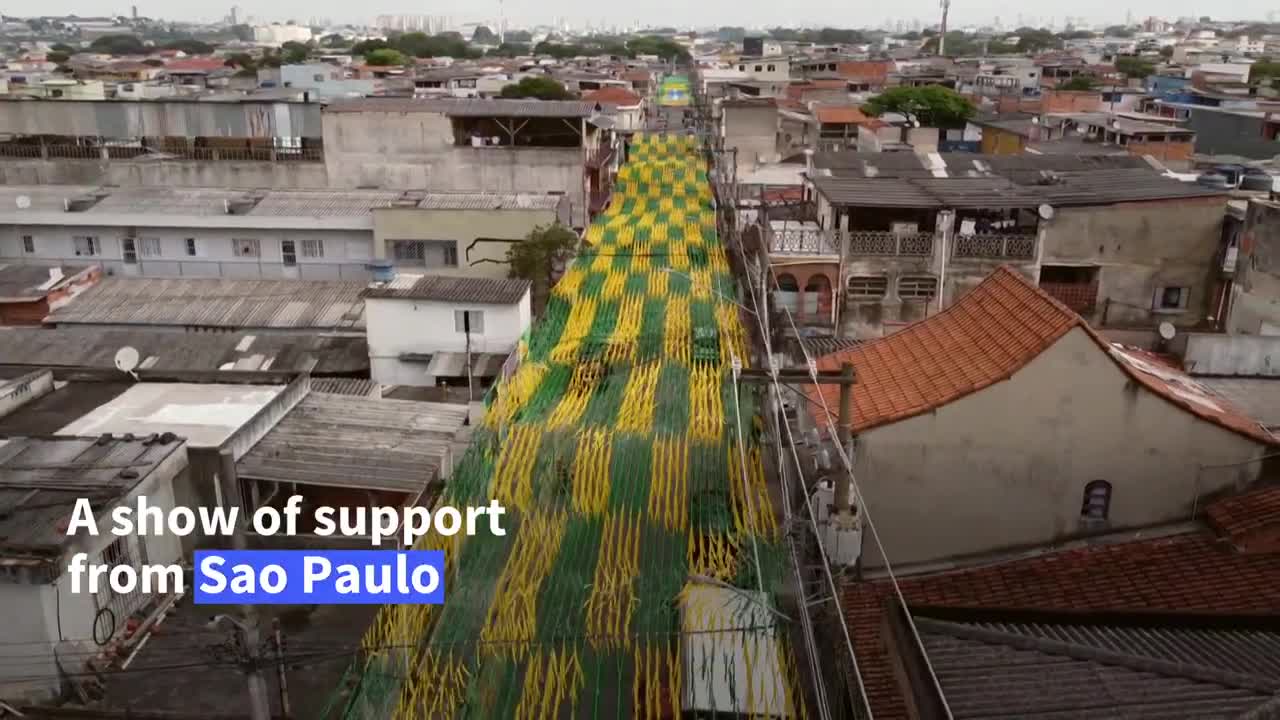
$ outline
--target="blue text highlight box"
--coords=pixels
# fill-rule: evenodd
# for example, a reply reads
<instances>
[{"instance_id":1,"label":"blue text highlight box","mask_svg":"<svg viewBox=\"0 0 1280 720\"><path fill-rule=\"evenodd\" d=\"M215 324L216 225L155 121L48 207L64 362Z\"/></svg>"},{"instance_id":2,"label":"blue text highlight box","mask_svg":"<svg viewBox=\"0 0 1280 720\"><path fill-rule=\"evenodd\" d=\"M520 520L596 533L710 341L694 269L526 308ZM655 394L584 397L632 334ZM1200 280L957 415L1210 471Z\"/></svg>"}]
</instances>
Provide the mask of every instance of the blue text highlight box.
<instances>
[{"instance_id":1,"label":"blue text highlight box","mask_svg":"<svg viewBox=\"0 0 1280 720\"><path fill-rule=\"evenodd\" d=\"M444 551L337 550L201 550L195 552L194 593L196 604L442 604L444 600Z\"/></svg>"}]
</instances>

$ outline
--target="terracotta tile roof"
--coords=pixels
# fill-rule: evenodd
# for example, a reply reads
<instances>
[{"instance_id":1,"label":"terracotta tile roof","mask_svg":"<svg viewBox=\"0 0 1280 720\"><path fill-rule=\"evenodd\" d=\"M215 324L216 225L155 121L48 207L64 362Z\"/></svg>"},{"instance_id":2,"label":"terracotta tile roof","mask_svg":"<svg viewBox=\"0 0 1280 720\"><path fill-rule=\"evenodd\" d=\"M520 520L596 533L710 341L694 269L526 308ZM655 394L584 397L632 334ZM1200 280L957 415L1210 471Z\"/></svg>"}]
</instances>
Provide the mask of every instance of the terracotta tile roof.
<instances>
[{"instance_id":1,"label":"terracotta tile roof","mask_svg":"<svg viewBox=\"0 0 1280 720\"><path fill-rule=\"evenodd\" d=\"M588 101L612 104L623 107L629 107L638 105L643 101L640 96L623 88L612 86L607 86L584 94L582 99Z\"/></svg>"},{"instance_id":2,"label":"terracotta tile roof","mask_svg":"<svg viewBox=\"0 0 1280 720\"><path fill-rule=\"evenodd\" d=\"M1123 371L1158 395L1201 418L1270 446L1280 441L1249 416L1181 372L1142 353L1109 344L1078 315L1007 266L1001 267L975 288L941 312L911 325L889 336L819 358L819 369L835 370L844 362L853 362L859 380L854 386L854 431L862 431L922 414L1001 381L1006 380L1073 328L1081 328ZM820 388L829 408L838 403L838 386L828 385ZM810 385L807 390L814 398L819 391ZM810 405L816 415L822 408Z\"/></svg>"},{"instance_id":3,"label":"terracotta tile roof","mask_svg":"<svg viewBox=\"0 0 1280 720\"><path fill-rule=\"evenodd\" d=\"M225 60L217 57L189 57L171 61L165 64L164 69L170 72L210 72L225 67Z\"/></svg>"},{"instance_id":4,"label":"terracotta tile roof","mask_svg":"<svg viewBox=\"0 0 1280 720\"><path fill-rule=\"evenodd\" d=\"M1211 503L1206 509L1209 521L1218 531L1232 540L1237 547L1251 545L1250 541L1263 531L1280 531L1280 485L1271 485L1228 497Z\"/></svg>"},{"instance_id":5,"label":"terracotta tile roof","mask_svg":"<svg viewBox=\"0 0 1280 720\"><path fill-rule=\"evenodd\" d=\"M855 124L869 119L859 108L850 106L845 107L835 106L819 106L814 109L814 114L820 123L847 124Z\"/></svg>"},{"instance_id":6,"label":"terracotta tile roof","mask_svg":"<svg viewBox=\"0 0 1280 720\"><path fill-rule=\"evenodd\" d=\"M974 568L899 580L899 585L908 606L1083 612L1178 613L1273 615L1280 613L1280 554L1239 554L1204 530L1170 537L1107 545L1095 545ZM844 593L843 605L872 712L877 720L897 720L909 717L883 633L886 603L894 594L889 581L852 584Z\"/></svg>"}]
</instances>

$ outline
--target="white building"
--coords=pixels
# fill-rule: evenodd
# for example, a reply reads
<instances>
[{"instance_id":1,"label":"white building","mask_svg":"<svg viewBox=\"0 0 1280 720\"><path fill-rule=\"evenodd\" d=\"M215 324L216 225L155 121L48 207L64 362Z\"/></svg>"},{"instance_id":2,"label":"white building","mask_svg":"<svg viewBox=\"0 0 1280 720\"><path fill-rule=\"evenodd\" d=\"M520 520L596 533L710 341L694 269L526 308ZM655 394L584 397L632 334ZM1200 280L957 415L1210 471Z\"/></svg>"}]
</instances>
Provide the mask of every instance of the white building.
<instances>
[{"instance_id":1,"label":"white building","mask_svg":"<svg viewBox=\"0 0 1280 720\"><path fill-rule=\"evenodd\" d=\"M302 43L307 43L314 37L310 27L291 24L274 23L270 25L254 26L253 31L255 43L277 46L290 41Z\"/></svg>"},{"instance_id":2,"label":"white building","mask_svg":"<svg viewBox=\"0 0 1280 720\"><path fill-rule=\"evenodd\" d=\"M784 56L775 56L773 57L751 58L741 58L735 68L741 73L745 73L747 78L754 81L771 82L786 82L790 80L790 60Z\"/></svg>"},{"instance_id":3,"label":"white building","mask_svg":"<svg viewBox=\"0 0 1280 720\"><path fill-rule=\"evenodd\" d=\"M372 379L381 384L433 386L441 382L464 384L471 380L479 387L498 375L502 365L531 324L530 283L525 280L406 275L364 290L367 335Z\"/></svg>"},{"instance_id":4,"label":"white building","mask_svg":"<svg viewBox=\"0 0 1280 720\"><path fill-rule=\"evenodd\" d=\"M72 577L66 570L72 556L85 552L87 564L128 565L137 571L142 564L172 564L183 558L178 536L116 537L110 533L66 535L67 524L77 498L93 495L99 523L109 523L110 512L119 505L136 506L139 495L166 511L174 507L174 481L184 476L188 465L185 441L171 436L150 439L140 434L134 439L87 437L0 438L0 481L5 486L0 498L0 605L4 610L4 629L0 636L0 678L6 700L44 701L61 694L63 673L80 673L84 662L124 634L130 615L144 607L152 597L139 589L121 595L104 586L91 594L83 583L78 593L72 591ZM56 486L51 486L49 471L31 467L33 463L63 466ZM14 382L30 382L31 375Z\"/></svg>"}]
</instances>

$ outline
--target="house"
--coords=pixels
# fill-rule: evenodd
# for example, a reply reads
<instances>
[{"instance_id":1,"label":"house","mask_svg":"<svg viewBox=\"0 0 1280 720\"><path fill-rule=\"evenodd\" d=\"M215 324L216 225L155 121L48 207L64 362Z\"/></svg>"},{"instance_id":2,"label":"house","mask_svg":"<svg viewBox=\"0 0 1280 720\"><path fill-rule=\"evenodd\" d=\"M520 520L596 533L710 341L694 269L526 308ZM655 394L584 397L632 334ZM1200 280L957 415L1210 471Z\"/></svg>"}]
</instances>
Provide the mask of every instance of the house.
<instances>
[{"instance_id":1,"label":"house","mask_svg":"<svg viewBox=\"0 0 1280 720\"><path fill-rule=\"evenodd\" d=\"M188 463L186 442L172 434L121 436L95 432L88 436L34 437L14 433L0 439L0 567L0 605L5 608L5 632L0 647L0 678L7 701L45 701L61 696L65 676L82 672L86 661L110 651L121 636L132 632L131 618L155 600L140 589L121 595L100 586L98 593L73 592L68 566L71 556L85 552L91 564L127 565L138 571L143 564L176 564L183 557L178 537L171 534L117 537L106 531L96 536L65 533L77 498L92 497L98 517L106 519L115 507L136 505L138 496L166 511L175 506L175 487L185 482Z\"/></svg>"},{"instance_id":2,"label":"house","mask_svg":"<svg viewBox=\"0 0 1280 720\"><path fill-rule=\"evenodd\" d=\"M736 99L726 98L719 102L720 120L719 133L725 148L736 148L737 171L739 175L779 160L777 148L779 127L779 115L777 101L773 98L749 98Z\"/></svg>"},{"instance_id":3,"label":"house","mask_svg":"<svg viewBox=\"0 0 1280 720\"><path fill-rule=\"evenodd\" d=\"M1078 315L1012 268L1002 267L946 309L895 334L819 358L818 369L831 370L851 362L858 380L853 389L854 469L881 540L897 569L1061 542L1103 531L1130 530L1185 520L1214 495L1244 488L1263 477L1280 440L1242 411L1153 354L1107 342ZM864 545L862 564L870 569L885 564L877 545ZM838 407L838 387L826 386L820 396L829 408ZM809 407L825 428L824 407L812 402Z\"/></svg>"},{"instance_id":4,"label":"house","mask_svg":"<svg viewBox=\"0 0 1280 720\"><path fill-rule=\"evenodd\" d=\"M857 144L858 128L869 119L857 106L842 106L822 104L813 108L813 114L819 126L819 149L826 151L838 151L854 148Z\"/></svg>"},{"instance_id":5,"label":"house","mask_svg":"<svg viewBox=\"0 0 1280 720\"><path fill-rule=\"evenodd\" d=\"M1277 551L1280 492L1272 487L1227 497L1208 506L1205 521L1175 525L1154 531L989 558L984 564L909 577L852 583L843 593L842 603L870 713L880 720L953 716L983 720L1008 717L1170 718L1267 717L1280 681L1280 630L1274 621L1280 609L1280 556Z\"/></svg>"},{"instance_id":6,"label":"house","mask_svg":"<svg viewBox=\"0 0 1280 720\"><path fill-rule=\"evenodd\" d=\"M102 271L96 266L67 266L6 265L0 264L0 325L39 325L51 311L61 306L98 281Z\"/></svg>"},{"instance_id":7,"label":"house","mask_svg":"<svg viewBox=\"0 0 1280 720\"><path fill-rule=\"evenodd\" d=\"M848 153L848 161L817 154L814 164L820 168L809 178L811 205L804 213L825 233L848 233L849 241L828 243L843 250L843 266L829 266L828 282L845 290L843 323L854 337L876 337L950 304L1001 264L1012 263L1100 327L1153 328L1166 321L1182 328L1220 326L1217 300L1225 279L1221 260L1231 239L1223 227L1227 198L1223 191L1164 177L1139 159L1065 155L977 155L962 153L933 155Z\"/></svg>"},{"instance_id":8,"label":"house","mask_svg":"<svg viewBox=\"0 0 1280 720\"><path fill-rule=\"evenodd\" d=\"M413 386L458 385L472 388L471 400L480 398L479 389L493 382L531 323L530 283L526 280L410 275L402 275L388 282L375 284L362 293L368 318L368 340L372 378L379 383Z\"/></svg>"},{"instance_id":9,"label":"house","mask_svg":"<svg viewBox=\"0 0 1280 720\"><path fill-rule=\"evenodd\" d=\"M1270 200L1250 199L1247 206L1241 238L1232 267L1233 274L1225 310L1228 332L1280 337L1280 203Z\"/></svg>"},{"instance_id":10,"label":"house","mask_svg":"<svg viewBox=\"0 0 1280 720\"><path fill-rule=\"evenodd\" d=\"M613 107L611 114L615 121L614 130L620 133L628 134L644 129L647 111L645 99L633 92L616 86L610 86L588 92L581 96L583 100Z\"/></svg>"},{"instance_id":11,"label":"house","mask_svg":"<svg viewBox=\"0 0 1280 720\"><path fill-rule=\"evenodd\" d=\"M524 193L426 193L412 200L373 210L373 236L374 262L392 262L401 272L501 279L508 277L507 250L515 243L523 241L535 228L558 223L567 227L572 223L570 199L564 195Z\"/></svg>"}]
</instances>

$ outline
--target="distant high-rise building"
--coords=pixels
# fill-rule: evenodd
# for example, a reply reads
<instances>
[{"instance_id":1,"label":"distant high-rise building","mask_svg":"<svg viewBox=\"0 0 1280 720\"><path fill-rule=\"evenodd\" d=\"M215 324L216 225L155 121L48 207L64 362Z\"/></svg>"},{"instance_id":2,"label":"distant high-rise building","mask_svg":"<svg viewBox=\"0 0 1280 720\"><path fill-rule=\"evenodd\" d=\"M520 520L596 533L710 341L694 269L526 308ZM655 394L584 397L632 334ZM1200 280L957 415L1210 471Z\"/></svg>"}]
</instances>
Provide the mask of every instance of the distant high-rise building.
<instances>
[{"instance_id":1,"label":"distant high-rise building","mask_svg":"<svg viewBox=\"0 0 1280 720\"><path fill-rule=\"evenodd\" d=\"M1133 26L1133 14L1130 8L1126 13L1126 26Z\"/></svg>"},{"instance_id":2,"label":"distant high-rise building","mask_svg":"<svg viewBox=\"0 0 1280 720\"><path fill-rule=\"evenodd\" d=\"M134 4L131 8L131 15L132 19L136 21L138 18L138 13L137 6Z\"/></svg>"},{"instance_id":3,"label":"distant high-rise building","mask_svg":"<svg viewBox=\"0 0 1280 720\"><path fill-rule=\"evenodd\" d=\"M238 13L240 9L236 6L232 6L230 9L230 15L229 15L231 24L235 25L239 24Z\"/></svg>"}]
</instances>

